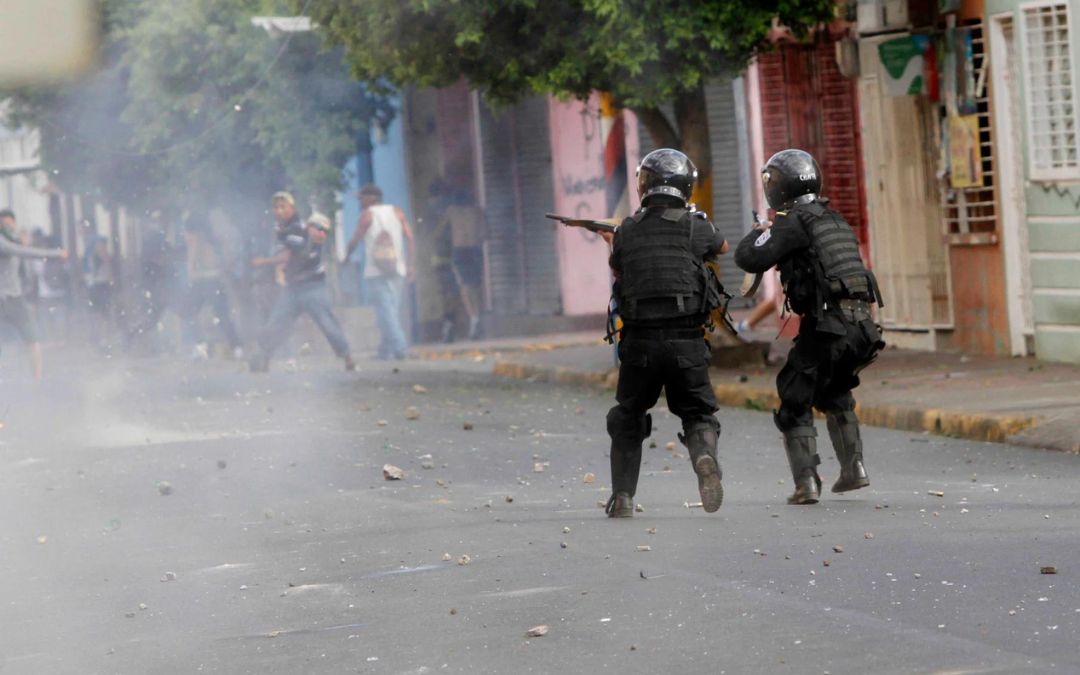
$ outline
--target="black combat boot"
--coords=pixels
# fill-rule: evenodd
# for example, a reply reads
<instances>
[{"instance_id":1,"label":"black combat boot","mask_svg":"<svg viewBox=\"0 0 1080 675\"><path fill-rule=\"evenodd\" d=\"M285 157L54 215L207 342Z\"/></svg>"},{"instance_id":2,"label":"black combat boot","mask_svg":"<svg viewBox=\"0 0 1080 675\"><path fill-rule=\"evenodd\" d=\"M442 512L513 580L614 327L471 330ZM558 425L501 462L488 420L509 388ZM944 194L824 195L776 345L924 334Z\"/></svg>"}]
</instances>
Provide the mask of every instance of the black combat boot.
<instances>
[{"instance_id":1,"label":"black combat boot","mask_svg":"<svg viewBox=\"0 0 1080 675\"><path fill-rule=\"evenodd\" d=\"M628 518L633 517L634 509L634 504L631 495L623 491L619 491L612 494L607 503L605 510L609 518Z\"/></svg>"},{"instance_id":2,"label":"black combat boot","mask_svg":"<svg viewBox=\"0 0 1080 675\"><path fill-rule=\"evenodd\" d=\"M698 479L699 492L704 510L710 513L717 511L720 507L723 499L722 472L717 455L719 430L709 427L700 427L691 430L684 436L680 435L680 439L687 448L691 462Z\"/></svg>"},{"instance_id":3,"label":"black combat boot","mask_svg":"<svg viewBox=\"0 0 1080 675\"><path fill-rule=\"evenodd\" d=\"M612 440L610 459L613 493L607 505L606 512L609 517L617 518L622 517L632 517L634 510L633 497L635 493L639 475L642 452L642 441L637 439L618 438Z\"/></svg>"},{"instance_id":4,"label":"black combat boot","mask_svg":"<svg viewBox=\"0 0 1080 675\"><path fill-rule=\"evenodd\" d=\"M840 467L840 475L830 490L835 493L841 493L866 487L870 484L863 460L861 436L857 416L851 411L827 414L827 424L830 436Z\"/></svg>"},{"instance_id":5,"label":"black combat boot","mask_svg":"<svg viewBox=\"0 0 1080 675\"><path fill-rule=\"evenodd\" d=\"M820 500L821 481L815 467L821 463L816 451L816 430L812 427L797 427L784 432L784 443L795 484L795 492L787 499L788 503L794 505L815 504Z\"/></svg>"}]
</instances>

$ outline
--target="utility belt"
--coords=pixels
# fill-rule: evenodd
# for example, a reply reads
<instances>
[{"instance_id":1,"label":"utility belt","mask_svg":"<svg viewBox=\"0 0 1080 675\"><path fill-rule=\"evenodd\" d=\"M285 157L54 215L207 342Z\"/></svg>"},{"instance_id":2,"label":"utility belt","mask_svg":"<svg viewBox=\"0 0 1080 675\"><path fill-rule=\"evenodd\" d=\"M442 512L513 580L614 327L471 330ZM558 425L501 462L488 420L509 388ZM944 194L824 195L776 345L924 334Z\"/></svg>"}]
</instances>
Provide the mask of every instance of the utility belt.
<instances>
[{"instance_id":1,"label":"utility belt","mask_svg":"<svg viewBox=\"0 0 1080 675\"><path fill-rule=\"evenodd\" d=\"M659 328L628 326L623 326L621 336L624 340L630 338L652 340L687 340L704 339L705 332L703 327L691 328Z\"/></svg>"},{"instance_id":2,"label":"utility belt","mask_svg":"<svg viewBox=\"0 0 1080 675\"><path fill-rule=\"evenodd\" d=\"M869 302L865 299L853 298L844 298L836 301L839 308L845 319L853 323L858 323L864 320L868 320L872 318Z\"/></svg>"}]
</instances>

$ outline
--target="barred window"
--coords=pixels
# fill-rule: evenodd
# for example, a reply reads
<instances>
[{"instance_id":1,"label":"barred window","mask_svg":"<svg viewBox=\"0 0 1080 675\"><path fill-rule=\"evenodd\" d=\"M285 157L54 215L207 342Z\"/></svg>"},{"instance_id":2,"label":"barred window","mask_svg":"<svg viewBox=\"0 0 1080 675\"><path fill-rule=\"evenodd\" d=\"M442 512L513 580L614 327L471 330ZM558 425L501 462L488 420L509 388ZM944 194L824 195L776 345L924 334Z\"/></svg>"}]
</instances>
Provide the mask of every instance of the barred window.
<instances>
[{"instance_id":1,"label":"barred window","mask_svg":"<svg viewBox=\"0 0 1080 675\"><path fill-rule=\"evenodd\" d=\"M1031 179L1053 180L1080 177L1080 163L1078 157L1076 113L1074 106L1074 89L1069 36L1069 19L1068 4L1063 1L1048 4L1026 5L1022 7L1024 46L1024 60L1027 84L1027 123L1030 169Z\"/></svg>"}]
</instances>

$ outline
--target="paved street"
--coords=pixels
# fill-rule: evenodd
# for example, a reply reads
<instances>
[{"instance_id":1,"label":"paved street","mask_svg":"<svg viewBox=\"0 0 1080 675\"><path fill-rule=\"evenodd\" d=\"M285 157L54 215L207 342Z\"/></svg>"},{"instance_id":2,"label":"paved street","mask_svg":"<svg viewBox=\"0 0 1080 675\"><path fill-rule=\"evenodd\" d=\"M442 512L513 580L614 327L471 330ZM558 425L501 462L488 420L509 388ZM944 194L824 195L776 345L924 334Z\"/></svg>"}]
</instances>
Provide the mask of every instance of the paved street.
<instances>
[{"instance_id":1,"label":"paved street","mask_svg":"<svg viewBox=\"0 0 1080 675\"><path fill-rule=\"evenodd\" d=\"M252 376L235 362L180 363L120 359L103 365L54 361L41 388L21 378L23 363L7 358L0 390L0 570L0 673L833 673L1080 673L1080 512L1077 508L1080 458L1073 455L869 428L864 431L872 488L800 508L783 505L790 486L779 440L768 413L722 409L726 502L714 516L695 508L696 485L682 446L668 450L678 425L667 411L658 412L637 498L645 510L628 521L608 521L597 504L608 498L605 419L611 396L598 390L492 378L490 361L406 362L398 367L361 363L361 373L345 374L329 361L302 358L299 372ZM823 423L818 423L827 486L837 475ZM383 480L387 462L406 471L402 481ZM526 638L526 630L544 623L545 637Z\"/></svg>"}]
</instances>

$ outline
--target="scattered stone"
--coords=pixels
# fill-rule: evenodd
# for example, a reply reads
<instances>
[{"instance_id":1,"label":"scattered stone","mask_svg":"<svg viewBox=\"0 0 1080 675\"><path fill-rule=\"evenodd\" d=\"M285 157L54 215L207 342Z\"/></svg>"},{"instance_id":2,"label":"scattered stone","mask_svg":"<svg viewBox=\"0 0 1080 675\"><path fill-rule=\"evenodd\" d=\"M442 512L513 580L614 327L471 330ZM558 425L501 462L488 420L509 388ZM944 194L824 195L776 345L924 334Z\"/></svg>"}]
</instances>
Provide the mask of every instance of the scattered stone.
<instances>
[{"instance_id":1,"label":"scattered stone","mask_svg":"<svg viewBox=\"0 0 1080 675\"><path fill-rule=\"evenodd\" d=\"M630 651L635 651L637 650L637 646L632 644L631 646L630 644Z\"/></svg>"},{"instance_id":2,"label":"scattered stone","mask_svg":"<svg viewBox=\"0 0 1080 675\"><path fill-rule=\"evenodd\" d=\"M568 543L564 541L560 543L560 548L564 549L568 548Z\"/></svg>"},{"instance_id":3,"label":"scattered stone","mask_svg":"<svg viewBox=\"0 0 1080 675\"><path fill-rule=\"evenodd\" d=\"M684 502L684 508L703 508L703 503L701 502Z\"/></svg>"},{"instance_id":4,"label":"scattered stone","mask_svg":"<svg viewBox=\"0 0 1080 675\"><path fill-rule=\"evenodd\" d=\"M567 526L563 528L563 532L564 534L568 534L571 532L571 528Z\"/></svg>"},{"instance_id":5,"label":"scattered stone","mask_svg":"<svg viewBox=\"0 0 1080 675\"><path fill-rule=\"evenodd\" d=\"M470 556L465 554L458 559L457 564L460 566L464 566L470 564L472 560Z\"/></svg>"},{"instance_id":6,"label":"scattered stone","mask_svg":"<svg viewBox=\"0 0 1080 675\"><path fill-rule=\"evenodd\" d=\"M217 463L217 467L220 469L225 469L227 466L227 462L224 460L218 460Z\"/></svg>"},{"instance_id":7,"label":"scattered stone","mask_svg":"<svg viewBox=\"0 0 1080 675\"><path fill-rule=\"evenodd\" d=\"M869 540L875 539L874 538L874 534L871 532L868 532L864 533L864 539Z\"/></svg>"},{"instance_id":8,"label":"scattered stone","mask_svg":"<svg viewBox=\"0 0 1080 675\"><path fill-rule=\"evenodd\" d=\"M452 558L451 554L447 552L443 554L442 559L444 562L448 562L452 560Z\"/></svg>"},{"instance_id":9,"label":"scattered stone","mask_svg":"<svg viewBox=\"0 0 1080 675\"><path fill-rule=\"evenodd\" d=\"M549 628L547 625L538 625L529 629L526 633L526 637L540 637L544 636L548 634Z\"/></svg>"},{"instance_id":10,"label":"scattered stone","mask_svg":"<svg viewBox=\"0 0 1080 675\"><path fill-rule=\"evenodd\" d=\"M449 613L450 613L451 616L453 616L457 614L457 609L455 608L451 608Z\"/></svg>"},{"instance_id":11,"label":"scattered stone","mask_svg":"<svg viewBox=\"0 0 1080 675\"><path fill-rule=\"evenodd\" d=\"M834 546L833 547L833 551L837 553L843 553L844 548L840 545L836 545Z\"/></svg>"},{"instance_id":12,"label":"scattered stone","mask_svg":"<svg viewBox=\"0 0 1080 675\"><path fill-rule=\"evenodd\" d=\"M1040 568L1040 573L1046 575L1053 575L1057 574L1057 570L1055 566L1044 566Z\"/></svg>"},{"instance_id":13,"label":"scattered stone","mask_svg":"<svg viewBox=\"0 0 1080 675\"><path fill-rule=\"evenodd\" d=\"M177 575L171 571L166 571L159 581L164 582L169 582L177 580Z\"/></svg>"},{"instance_id":14,"label":"scattered stone","mask_svg":"<svg viewBox=\"0 0 1080 675\"><path fill-rule=\"evenodd\" d=\"M144 603L139 603L138 608L140 611L144 611L148 609L148 606Z\"/></svg>"},{"instance_id":15,"label":"scattered stone","mask_svg":"<svg viewBox=\"0 0 1080 675\"><path fill-rule=\"evenodd\" d=\"M36 540L38 544L45 544L49 538L45 535L37 536L37 540Z\"/></svg>"},{"instance_id":16,"label":"scattered stone","mask_svg":"<svg viewBox=\"0 0 1080 675\"><path fill-rule=\"evenodd\" d=\"M430 470L435 468L435 464L432 459L421 460L421 468L426 470Z\"/></svg>"},{"instance_id":17,"label":"scattered stone","mask_svg":"<svg viewBox=\"0 0 1080 675\"><path fill-rule=\"evenodd\" d=\"M830 567L831 563L831 561L827 559L823 560L823 566L826 567Z\"/></svg>"},{"instance_id":18,"label":"scattered stone","mask_svg":"<svg viewBox=\"0 0 1080 675\"><path fill-rule=\"evenodd\" d=\"M596 478L594 473L589 472L589 473L584 474L583 479L584 484L591 484L595 482Z\"/></svg>"},{"instance_id":19,"label":"scattered stone","mask_svg":"<svg viewBox=\"0 0 1080 675\"><path fill-rule=\"evenodd\" d=\"M163 496L169 495L173 493L173 488L171 484L167 481L160 481L157 485L159 493Z\"/></svg>"},{"instance_id":20,"label":"scattered stone","mask_svg":"<svg viewBox=\"0 0 1080 675\"><path fill-rule=\"evenodd\" d=\"M418 420L420 417L420 411L417 407L413 406L406 407L404 415L407 420Z\"/></svg>"},{"instance_id":21,"label":"scattered stone","mask_svg":"<svg viewBox=\"0 0 1080 675\"><path fill-rule=\"evenodd\" d=\"M239 590L244 591L248 590L248 586L246 585L241 585L239 588Z\"/></svg>"},{"instance_id":22,"label":"scattered stone","mask_svg":"<svg viewBox=\"0 0 1080 675\"><path fill-rule=\"evenodd\" d=\"M649 443L649 447L650 449L654 449L657 448L657 443L654 441L650 441Z\"/></svg>"},{"instance_id":23,"label":"scattered stone","mask_svg":"<svg viewBox=\"0 0 1080 675\"><path fill-rule=\"evenodd\" d=\"M644 513L645 509L641 503L635 505L635 512L640 513ZM606 504L603 505L606 506Z\"/></svg>"},{"instance_id":24,"label":"scattered stone","mask_svg":"<svg viewBox=\"0 0 1080 675\"><path fill-rule=\"evenodd\" d=\"M599 508L606 508L606 502L602 501L603 500L598 500L595 505Z\"/></svg>"},{"instance_id":25,"label":"scattered stone","mask_svg":"<svg viewBox=\"0 0 1080 675\"><path fill-rule=\"evenodd\" d=\"M136 614L134 613L136 612L127 612L124 614L125 618L134 618Z\"/></svg>"},{"instance_id":26,"label":"scattered stone","mask_svg":"<svg viewBox=\"0 0 1080 675\"><path fill-rule=\"evenodd\" d=\"M638 545L635 549L639 552L648 552L652 550L650 545Z\"/></svg>"},{"instance_id":27,"label":"scattered stone","mask_svg":"<svg viewBox=\"0 0 1080 675\"><path fill-rule=\"evenodd\" d=\"M932 490L927 493L928 494L932 496L943 497L944 497L944 492L942 491L938 491Z\"/></svg>"},{"instance_id":28,"label":"scattered stone","mask_svg":"<svg viewBox=\"0 0 1080 675\"><path fill-rule=\"evenodd\" d=\"M388 421L386 420L381 420L383 419L376 421L376 425L379 427L384 427L388 426Z\"/></svg>"},{"instance_id":29,"label":"scattered stone","mask_svg":"<svg viewBox=\"0 0 1080 675\"><path fill-rule=\"evenodd\" d=\"M676 446L675 442L671 441L670 441L665 444L665 449L669 451L674 451Z\"/></svg>"},{"instance_id":30,"label":"scattered stone","mask_svg":"<svg viewBox=\"0 0 1080 675\"><path fill-rule=\"evenodd\" d=\"M385 464L382 469L384 478L386 480L402 480L405 476L404 470L391 464Z\"/></svg>"},{"instance_id":31,"label":"scattered stone","mask_svg":"<svg viewBox=\"0 0 1080 675\"><path fill-rule=\"evenodd\" d=\"M508 494L505 498L506 503L513 503L514 499L514 497Z\"/></svg>"},{"instance_id":32,"label":"scattered stone","mask_svg":"<svg viewBox=\"0 0 1080 675\"><path fill-rule=\"evenodd\" d=\"M535 462L533 469L535 473L543 473L546 469L547 463L543 462Z\"/></svg>"},{"instance_id":33,"label":"scattered stone","mask_svg":"<svg viewBox=\"0 0 1080 675\"><path fill-rule=\"evenodd\" d=\"M445 480L441 479L436 479L436 485L440 487L445 487L447 484Z\"/></svg>"},{"instance_id":34,"label":"scattered stone","mask_svg":"<svg viewBox=\"0 0 1080 675\"><path fill-rule=\"evenodd\" d=\"M655 527L651 527L646 530L647 534L652 534L652 535L656 534L656 529Z\"/></svg>"},{"instance_id":35,"label":"scattered stone","mask_svg":"<svg viewBox=\"0 0 1080 675\"><path fill-rule=\"evenodd\" d=\"M428 389L422 385L416 384L412 386L412 391L417 394L428 394Z\"/></svg>"},{"instance_id":36,"label":"scattered stone","mask_svg":"<svg viewBox=\"0 0 1080 675\"><path fill-rule=\"evenodd\" d=\"M463 430L468 431L470 431L474 429L474 427L473 423L469 422L464 422L463 425Z\"/></svg>"}]
</instances>

